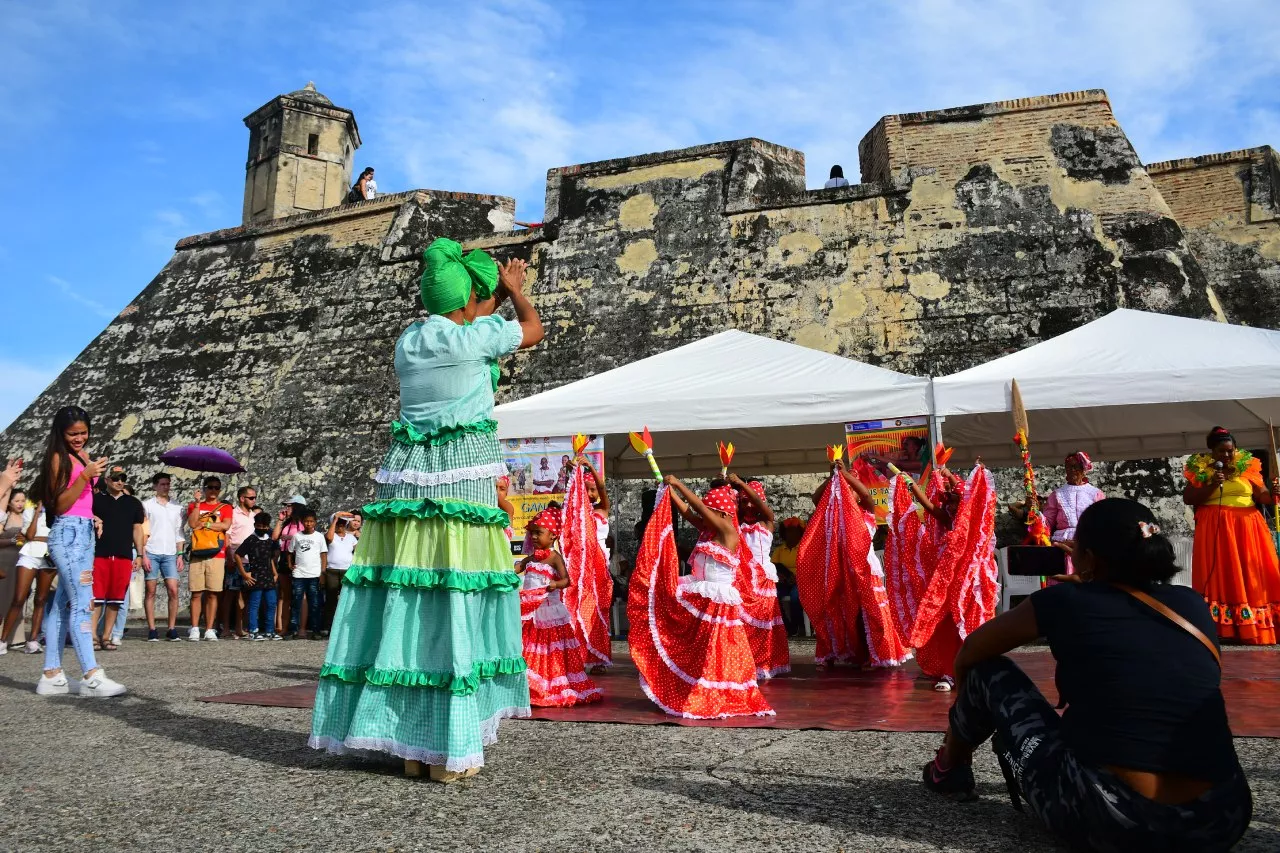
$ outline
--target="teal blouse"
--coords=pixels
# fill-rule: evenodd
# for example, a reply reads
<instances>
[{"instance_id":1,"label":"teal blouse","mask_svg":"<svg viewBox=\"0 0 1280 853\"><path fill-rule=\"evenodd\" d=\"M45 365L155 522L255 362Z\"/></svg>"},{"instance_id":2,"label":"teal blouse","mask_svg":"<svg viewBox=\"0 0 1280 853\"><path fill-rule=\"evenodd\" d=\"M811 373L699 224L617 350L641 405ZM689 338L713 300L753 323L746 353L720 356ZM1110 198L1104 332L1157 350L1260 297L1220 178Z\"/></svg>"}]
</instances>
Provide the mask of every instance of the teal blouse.
<instances>
[{"instance_id":1,"label":"teal blouse","mask_svg":"<svg viewBox=\"0 0 1280 853\"><path fill-rule=\"evenodd\" d=\"M396 343L395 368L400 384L400 421L426 434L483 421L491 417L494 404L489 365L495 359L516 352L522 340L522 331L518 322L493 315L479 318L469 326L460 325L441 316L433 315L408 327Z\"/></svg>"}]
</instances>

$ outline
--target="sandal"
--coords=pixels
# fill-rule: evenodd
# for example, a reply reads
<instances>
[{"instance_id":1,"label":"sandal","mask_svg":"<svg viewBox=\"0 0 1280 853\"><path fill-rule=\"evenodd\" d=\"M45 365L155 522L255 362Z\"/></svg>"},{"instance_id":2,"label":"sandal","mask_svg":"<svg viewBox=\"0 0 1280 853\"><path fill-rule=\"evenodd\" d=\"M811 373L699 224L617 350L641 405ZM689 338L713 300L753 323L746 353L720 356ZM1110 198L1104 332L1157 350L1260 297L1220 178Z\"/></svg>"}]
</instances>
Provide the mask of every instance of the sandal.
<instances>
[{"instance_id":1,"label":"sandal","mask_svg":"<svg viewBox=\"0 0 1280 853\"><path fill-rule=\"evenodd\" d=\"M103 643L100 650L105 651L114 651L118 650L119 646L115 643L111 641L106 641L108 642Z\"/></svg>"},{"instance_id":2,"label":"sandal","mask_svg":"<svg viewBox=\"0 0 1280 853\"><path fill-rule=\"evenodd\" d=\"M100 640L94 638L93 645L93 649L96 651L102 651L102 644Z\"/></svg>"}]
</instances>

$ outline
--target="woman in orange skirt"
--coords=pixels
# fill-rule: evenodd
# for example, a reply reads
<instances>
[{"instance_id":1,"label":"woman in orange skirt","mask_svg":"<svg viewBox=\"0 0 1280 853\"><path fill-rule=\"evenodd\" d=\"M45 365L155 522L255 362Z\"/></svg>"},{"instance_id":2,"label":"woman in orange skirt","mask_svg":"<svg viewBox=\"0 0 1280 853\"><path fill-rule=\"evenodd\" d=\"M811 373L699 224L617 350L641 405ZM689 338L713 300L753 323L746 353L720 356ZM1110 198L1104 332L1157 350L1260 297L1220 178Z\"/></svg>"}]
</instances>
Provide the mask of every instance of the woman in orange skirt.
<instances>
[{"instance_id":1,"label":"woman in orange skirt","mask_svg":"<svg viewBox=\"0 0 1280 853\"><path fill-rule=\"evenodd\" d=\"M1280 616L1280 565L1272 536L1256 504L1272 505L1280 493L1280 481L1273 479L1269 490L1263 482L1260 462L1247 451L1237 449L1233 435L1223 427L1215 427L1206 438L1210 452L1189 458L1185 472L1184 502L1195 508L1195 530L1192 586L1205 597L1220 637L1251 645L1276 644L1276 623Z\"/></svg>"}]
</instances>

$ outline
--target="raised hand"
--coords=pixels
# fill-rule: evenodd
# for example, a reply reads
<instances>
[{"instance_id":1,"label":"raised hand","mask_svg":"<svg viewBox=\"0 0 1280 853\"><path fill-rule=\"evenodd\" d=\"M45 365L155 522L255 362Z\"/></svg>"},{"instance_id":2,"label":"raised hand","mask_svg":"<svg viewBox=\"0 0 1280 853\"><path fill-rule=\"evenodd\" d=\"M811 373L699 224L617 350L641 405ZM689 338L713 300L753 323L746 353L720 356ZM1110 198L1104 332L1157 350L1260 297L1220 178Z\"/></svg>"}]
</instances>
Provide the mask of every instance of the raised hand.
<instances>
[{"instance_id":1,"label":"raised hand","mask_svg":"<svg viewBox=\"0 0 1280 853\"><path fill-rule=\"evenodd\" d=\"M499 273L500 285L510 294L522 294L528 263L522 259L514 258L509 260L504 264L499 264Z\"/></svg>"}]
</instances>

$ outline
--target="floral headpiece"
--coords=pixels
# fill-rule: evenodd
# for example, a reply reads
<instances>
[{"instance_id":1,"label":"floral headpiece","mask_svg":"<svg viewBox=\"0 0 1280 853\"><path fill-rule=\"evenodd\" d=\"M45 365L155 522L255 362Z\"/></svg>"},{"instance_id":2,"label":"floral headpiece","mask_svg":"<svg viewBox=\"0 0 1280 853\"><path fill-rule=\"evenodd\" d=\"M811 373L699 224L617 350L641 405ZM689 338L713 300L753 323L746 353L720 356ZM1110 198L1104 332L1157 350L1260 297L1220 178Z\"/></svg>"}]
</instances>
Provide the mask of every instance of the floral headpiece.
<instances>
[{"instance_id":1,"label":"floral headpiece","mask_svg":"<svg viewBox=\"0 0 1280 853\"><path fill-rule=\"evenodd\" d=\"M1069 463L1075 461L1079 463L1083 471L1087 473L1093 470L1094 466L1089 456L1083 451L1078 451L1067 456L1065 461Z\"/></svg>"},{"instance_id":2,"label":"floral headpiece","mask_svg":"<svg viewBox=\"0 0 1280 853\"><path fill-rule=\"evenodd\" d=\"M1142 538L1146 539L1161 533L1161 529L1158 524L1143 521L1138 523Z\"/></svg>"}]
</instances>

